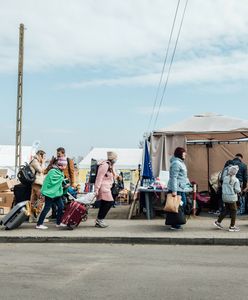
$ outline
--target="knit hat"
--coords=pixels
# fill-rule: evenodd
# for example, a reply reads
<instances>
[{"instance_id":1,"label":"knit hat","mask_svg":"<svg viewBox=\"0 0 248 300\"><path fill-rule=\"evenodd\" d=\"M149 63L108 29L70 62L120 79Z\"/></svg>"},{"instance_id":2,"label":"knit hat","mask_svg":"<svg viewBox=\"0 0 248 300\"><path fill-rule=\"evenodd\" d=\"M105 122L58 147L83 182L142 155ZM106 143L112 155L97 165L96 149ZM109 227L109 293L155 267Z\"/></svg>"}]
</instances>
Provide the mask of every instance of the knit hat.
<instances>
[{"instance_id":1,"label":"knit hat","mask_svg":"<svg viewBox=\"0 0 248 300\"><path fill-rule=\"evenodd\" d=\"M108 152L107 153L107 159L111 161L112 160L116 160L118 156L117 155L115 152L110 151Z\"/></svg>"},{"instance_id":2,"label":"knit hat","mask_svg":"<svg viewBox=\"0 0 248 300\"><path fill-rule=\"evenodd\" d=\"M229 166L228 169L228 175L234 176L235 175L236 175L239 169L240 168L236 165L232 165L234 166Z\"/></svg>"},{"instance_id":3,"label":"knit hat","mask_svg":"<svg viewBox=\"0 0 248 300\"><path fill-rule=\"evenodd\" d=\"M67 166L67 158L65 157L59 157L57 161L57 165L60 166Z\"/></svg>"}]
</instances>

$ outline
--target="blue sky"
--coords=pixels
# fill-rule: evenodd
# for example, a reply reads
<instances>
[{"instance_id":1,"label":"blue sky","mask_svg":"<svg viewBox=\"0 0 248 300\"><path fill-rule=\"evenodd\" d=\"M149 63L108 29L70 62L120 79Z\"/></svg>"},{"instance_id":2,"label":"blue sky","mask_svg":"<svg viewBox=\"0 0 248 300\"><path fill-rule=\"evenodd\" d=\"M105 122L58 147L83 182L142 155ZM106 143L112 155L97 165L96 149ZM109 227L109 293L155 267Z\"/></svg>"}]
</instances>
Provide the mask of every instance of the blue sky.
<instances>
[{"instance_id":1,"label":"blue sky","mask_svg":"<svg viewBox=\"0 0 248 300\"><path fill-rule=\"evenodd\" d=\"M50 156L58 146L64 146L70 156L86 155L91 147L137 147L148 125L150 119L177 2L173 0L70 0L35 0L11 0L1 1L0 52L0 64L1 144L14 144L17 88L17 64L19 24L25 23L24 82L23 145L31 145L36 140L41 141L41 146ZM162 128L199 113L212 112L239 118L247 119L246 101L248 74L248 8L247 1L223 0L189 0L175 58L170 75L167 89L156 125L153 121L150 130ZM179 25L180 18L186 1L181 0L169 58L170 59Z\"/></svg>"}]
</instances>

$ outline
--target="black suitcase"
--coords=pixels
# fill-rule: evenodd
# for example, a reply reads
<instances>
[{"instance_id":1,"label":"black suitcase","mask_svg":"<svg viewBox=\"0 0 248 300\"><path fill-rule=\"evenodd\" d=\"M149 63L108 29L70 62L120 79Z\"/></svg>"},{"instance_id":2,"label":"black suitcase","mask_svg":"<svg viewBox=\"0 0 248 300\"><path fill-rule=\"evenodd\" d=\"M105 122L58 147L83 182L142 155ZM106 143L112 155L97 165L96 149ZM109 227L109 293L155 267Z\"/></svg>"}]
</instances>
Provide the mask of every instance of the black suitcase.
<instances>
[{"instance_id":1,"label":"black suitcase","mask_svg":"<svg viewBox=\"0 0 248 300\"><path fill-rule=\"evenodd\" d=\"M11 209L11 211L0 221L0 225L6 226L5 227L5 229L8 230L12 229L17 228L24 222L28 220L30 213L30 202L28 201L24 201L19 203Z\"/></svg>"},{"instance_id":2,"label":"black suitcase","mask_svg":"<svg viewBox=\"0 0 248 300\"><path fill-rule=\"evenodd\" d=\"M15 185L13 190L14 194L14 204L13 206L21 202L25 201L30 200L31 194L31 185L25 185L21 183L16 185Z\"/></svg>"}]
</instances>

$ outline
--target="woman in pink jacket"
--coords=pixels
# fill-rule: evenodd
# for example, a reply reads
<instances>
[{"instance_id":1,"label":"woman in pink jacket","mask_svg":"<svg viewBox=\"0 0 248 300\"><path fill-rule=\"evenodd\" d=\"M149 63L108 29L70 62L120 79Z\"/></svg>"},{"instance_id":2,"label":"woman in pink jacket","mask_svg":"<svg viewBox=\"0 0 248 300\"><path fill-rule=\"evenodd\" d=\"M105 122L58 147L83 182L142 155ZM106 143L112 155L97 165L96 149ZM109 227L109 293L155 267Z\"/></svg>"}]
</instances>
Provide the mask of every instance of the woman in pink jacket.
<instances>
[{"instance_id":1,"label":"woman in pink jacket","mask_svg":"<svg viewBox=\"0 0 248 300\"><path fill-rule=\"evenodd\" d=\"M108 226L104 221L105 218L110 209L113 204L113 200L114 200L112 196L111 189L112 186L115 178L115 172L113 166L117 159L117 154L114 152L107 152L107 161L104 161L99 165L96 179L95 184L95 191L97 199L97 200L101 200L97 218L95 226L99 228L104 228Z\"/></svg>"}]
</instances>

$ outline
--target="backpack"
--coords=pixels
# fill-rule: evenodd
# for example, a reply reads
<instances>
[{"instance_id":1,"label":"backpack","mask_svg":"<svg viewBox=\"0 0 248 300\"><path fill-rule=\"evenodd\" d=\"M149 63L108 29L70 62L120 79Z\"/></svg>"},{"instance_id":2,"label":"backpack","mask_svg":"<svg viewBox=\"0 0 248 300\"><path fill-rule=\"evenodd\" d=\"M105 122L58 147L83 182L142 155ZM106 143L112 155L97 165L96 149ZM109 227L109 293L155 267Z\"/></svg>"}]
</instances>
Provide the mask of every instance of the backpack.
<instances>
[{"instance_id":1,"label":"backpack","mask_svg":"<svg viewBox=\"0 0 248 300\"><path fill-rule=\"evenodd\" d=\"M36 177L34 173L32 171L29 164L27 163L25 163L25 165L20 166L19 170L17 174L17 176L20 182L25 185L30 185L35 181Z\"/></svg>"},{"instance_id":2,"label":"backpack","mask_svg":"<svg viewBox=\"0 0 248 300\"><path fill-rule=\"evenodd\" d=\"M103 162L107 162L109 165L109 162L107 161L100 161L100 162L95 159L91 159L90 173L89 178L89 182L90 184L94 184L96 180L97 175L99 167Z\"/></svg>"}]
</instances>

